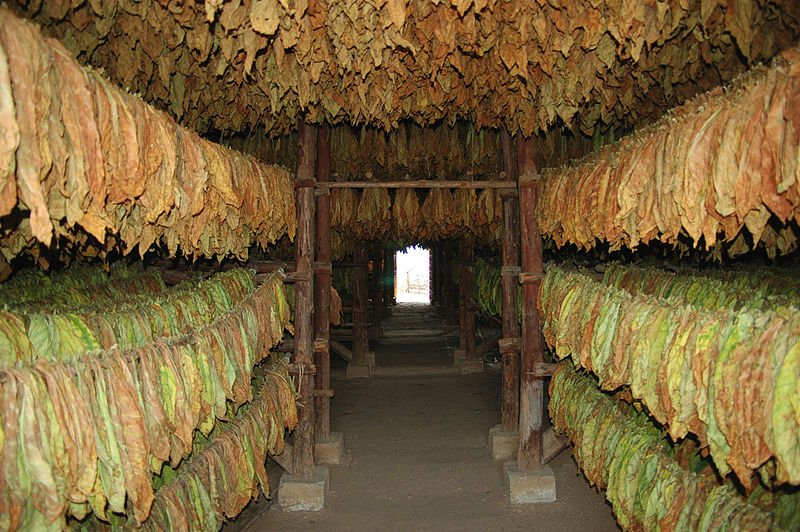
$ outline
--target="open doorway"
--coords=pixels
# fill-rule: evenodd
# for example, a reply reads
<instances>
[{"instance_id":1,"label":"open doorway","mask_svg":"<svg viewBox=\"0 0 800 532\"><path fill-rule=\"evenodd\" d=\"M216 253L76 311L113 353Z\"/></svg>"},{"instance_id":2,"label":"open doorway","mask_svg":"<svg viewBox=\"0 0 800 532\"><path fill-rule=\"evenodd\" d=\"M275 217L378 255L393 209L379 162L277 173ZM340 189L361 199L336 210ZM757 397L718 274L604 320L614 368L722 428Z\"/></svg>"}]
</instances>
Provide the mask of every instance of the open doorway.
<instances>
[{"instance_id":1,"label":"open doorway","mask_svg":"<svg viewBox=\"0 0 800 532\"><path fill-rule=\"evenodd\" d=\"M412 246L396 253L396 276L395 280L396 294L396 302L401 303L419 303L430 304L430 250L416 246Z\"/></svg>"}]
</instances>

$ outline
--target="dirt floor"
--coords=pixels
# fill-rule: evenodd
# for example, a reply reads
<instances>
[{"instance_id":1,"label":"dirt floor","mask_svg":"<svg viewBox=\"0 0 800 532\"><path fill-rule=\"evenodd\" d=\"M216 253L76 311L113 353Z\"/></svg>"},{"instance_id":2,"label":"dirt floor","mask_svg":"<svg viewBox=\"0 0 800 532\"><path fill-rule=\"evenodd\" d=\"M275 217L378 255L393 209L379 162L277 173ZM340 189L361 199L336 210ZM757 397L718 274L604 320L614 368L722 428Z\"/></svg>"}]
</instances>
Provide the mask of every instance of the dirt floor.
<instances>
[{"instance_id":1,"label":"dirt floor","mask_svg":"<svg viewBox=\"0 0 800 532\"><path fill-rule=\"evenodd\" d=\"M330 466L330 494L324 511L286 513L264 500L252 504L235 523L235 528L249 531L272 530L400 530L404 531L449 530L619 530L605 498L588 485L567 450L551 462L557 478L557 503L515 508L508 504L504 493L502 463L493 461L487 447L488 430L499 421L500 374L490 370L475 375L425 374L425 370L452 365L453 336L393 338L391 333L392 321L387 326L388 338L375 344L377 364L387 370L370 379L352 380L334 379L335 397L332 402L332 430L345 433L345 465ZM277 488L281 469L271 468L271 485ZM430 315L424 320L427 329L437 327ZM406 323L399 330L410 331Z\"/></svg>"}]
</instances>

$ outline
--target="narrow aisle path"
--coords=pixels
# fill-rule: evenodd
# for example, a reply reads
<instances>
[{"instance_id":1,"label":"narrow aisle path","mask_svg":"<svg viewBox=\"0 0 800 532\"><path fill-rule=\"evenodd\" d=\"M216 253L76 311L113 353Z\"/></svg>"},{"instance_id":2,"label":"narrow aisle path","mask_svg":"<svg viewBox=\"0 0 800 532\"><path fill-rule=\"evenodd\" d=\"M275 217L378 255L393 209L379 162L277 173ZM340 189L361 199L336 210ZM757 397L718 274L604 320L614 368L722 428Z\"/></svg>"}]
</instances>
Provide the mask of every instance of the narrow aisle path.
<instances>
[{"instance_id":1,"label":"narrow aisle path","mask_svg":"<svg viewBox=\"0 0 800 532\"><path fill-rule=\"evenodd\" d=\"M457 373L457 369L453 365L453 349L458 344L457 329L445 326L445 320L439 316L431 305L412 303L400 303L393 307L390 316L384 320L381 337L370 341L371 348L376 352L376 366L375 374L379 376L397 376L414 374Z\"/></svg>"},{"instance_id":2,"label":"narrow aisle path","mask_svg":"<svg viewBox=\"0 0 800 532\"><path fill-rule=\"evenodd\" d=\"M418 376L334 382L336 397L333 403L333 429L345 432L348 465L331 467L331 491L326 509L317 513L286 513L264 506L246 530L402 531L481 530L617 530L616 524L603 497L590 488L578 471L568 452L564 452L551 464L557 475L558 502L534 507L513 507L507 504L503 489L501 463L492 461L486 446L487 430L499 420L498 403L499 375L485 373L471 376ZM278 486L278 477L271 479L272 487Z\"/></svg>"}]
</instances>

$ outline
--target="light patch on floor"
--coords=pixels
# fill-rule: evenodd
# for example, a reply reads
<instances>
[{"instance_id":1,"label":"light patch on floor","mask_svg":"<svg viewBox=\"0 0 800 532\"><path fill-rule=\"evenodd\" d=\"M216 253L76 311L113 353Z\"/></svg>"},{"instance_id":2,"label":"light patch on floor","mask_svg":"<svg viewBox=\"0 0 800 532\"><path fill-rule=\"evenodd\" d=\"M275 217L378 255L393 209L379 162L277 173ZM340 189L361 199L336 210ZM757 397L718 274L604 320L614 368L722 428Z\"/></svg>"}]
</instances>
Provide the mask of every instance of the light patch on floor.
<instances>
[{"instance_id":1,"label":"light patch on floor","mask_svg":"<svg viewBox=\"0 0 800 532\"><path fill-rule=\"evenodd\" d=\"M401 303L430 303L429 289L430 285L430 251L414 245L396 253L396 302Z\"/></svg>"}]
</instances>

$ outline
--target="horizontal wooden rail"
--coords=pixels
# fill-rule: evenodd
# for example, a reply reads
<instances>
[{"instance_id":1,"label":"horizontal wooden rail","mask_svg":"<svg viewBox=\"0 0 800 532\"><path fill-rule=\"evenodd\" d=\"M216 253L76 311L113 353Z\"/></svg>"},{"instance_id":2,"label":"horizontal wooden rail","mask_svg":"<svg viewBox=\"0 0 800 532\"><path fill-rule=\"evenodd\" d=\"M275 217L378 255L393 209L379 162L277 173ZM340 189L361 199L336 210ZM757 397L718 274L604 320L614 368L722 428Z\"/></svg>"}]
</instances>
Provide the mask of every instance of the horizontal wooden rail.
<instances>
[{"instance_id":1,"label":"horizontal wooden rail","mask_svg":"<svg viewBox=\"0 0 800 532\"><path fill-rule=\"evenodd\" d=\"M516 190L518 184L514 181L467 181L445 180L415 180L413 181L348 181L321 183L317 183L317 188L445 188L468 189L501 189Z\"/></svg>"}]
</instances>

